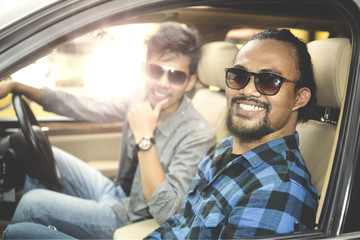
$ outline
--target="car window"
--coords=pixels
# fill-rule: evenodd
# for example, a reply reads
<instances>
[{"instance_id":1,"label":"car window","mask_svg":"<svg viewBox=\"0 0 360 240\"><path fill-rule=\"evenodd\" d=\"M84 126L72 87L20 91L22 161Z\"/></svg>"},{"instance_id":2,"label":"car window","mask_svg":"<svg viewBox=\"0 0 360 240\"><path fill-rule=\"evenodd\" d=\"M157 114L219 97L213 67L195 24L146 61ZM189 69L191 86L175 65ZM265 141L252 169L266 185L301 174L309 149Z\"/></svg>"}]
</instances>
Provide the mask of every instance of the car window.
<instances>
[{"instance_id":1,"label":"car window","mask_svg":"<svg viewBox=\"0 0 360 240\"><path fill-rule=\"evenodd\" d=\"M67 42L57 47L49 54L44 56L27 66L12 74L11 78L16 81L39 88L46 87L53 89L61 90L80 95L89 95L101 98L109 98L123 94L128 94L135 90L141 82L140 71L140 67L145 55L145 47L143 43L148 33L156 27L156 24L131 24L127 25L113 26L106 28L102 28ZM10 105L11 95L0 101L0 108L3 109L0 113L0 118L6 118L15 117L15 113ZM43 111L42 107L38 105L34 102L30 102L30 106L37 117L48 119L54 118L55 114Z\"/></svg>"},{"instance_id":2,"label":"car window","mask_svg":"<svg viewBox=\"0 0 360 240\"><path fill-rule=\"evenodd\" d=\"M11 78L16 81L24 83L38 88L47 87L51 89L63 90L74 94L82 94L94 96L102 98L109 98L123 94L128 94L134 91L139 85L141 80L140 73L140 66L144 59L145 53L145 48L143 42L145 38L156 26L156 24L128 24L98 29L63 44L54 49L51 53L39 59L27 66L12 74ZM225 41L234 42L239 48L251 37L263 29L242 28L240 29L232 29L226 34ZM318 31L310 33L309 31L297 29L290 29L293 33L307 42L314 39L323 39L328 37L330 33ZM11 95L0 101L0 118L10 118L15 117L15 113L11 105ZM54 113L44 111L41 106L34 102L30 102L30 106L37 117L41 119L58 119Z\"/></svg>"}]
</instances>

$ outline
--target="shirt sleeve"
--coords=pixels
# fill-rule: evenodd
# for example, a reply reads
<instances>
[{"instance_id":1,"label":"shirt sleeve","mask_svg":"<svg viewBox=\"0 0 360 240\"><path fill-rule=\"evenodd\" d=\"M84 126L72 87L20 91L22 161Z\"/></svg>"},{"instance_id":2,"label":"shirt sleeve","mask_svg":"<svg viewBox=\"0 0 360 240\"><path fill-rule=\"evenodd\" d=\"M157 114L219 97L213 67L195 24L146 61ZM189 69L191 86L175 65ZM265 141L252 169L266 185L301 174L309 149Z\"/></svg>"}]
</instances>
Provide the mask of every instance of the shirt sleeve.
<instances>
[{"instance_id":1,"label":"shirt sleeve","mask_svg":"<svg viewBox=\"0 0 360 240\"><path fill-rule=\"evenodd\" d=\"M159 224L163 224L168 218L174 214L179 213L185 199L185 196L188 190L198 168L198 165L208 150L215 144L216 140L215 133L208 124L207 127L201 128L198 127L196 131L193 131L187 134L178 142L165 179L159 187L157 188L149 202L149 211L154 218Z\"/></svg>"},{"instance_id":2,"label":"shirt sleeve","mask_svg":"<svg viewBox=\"0 0 360 240\"><path fill-rule=\"evenodd\" d=\"M302 231L314 228L316 205L310 193L304 187L292 182L284 182L282 183L263 187L244 197L233 209L230 213L226 223L224 225L220 238L235 238L252 237L293 232L296 224L301 232Z\"/></svg>"},{"instance_id":3,"label":"shirt sleeve","mask_svg":"<svg viewBox=\"0 0 360 240\"><path fill-rule=\"evenodd\" d=\"M72 94L62 91L55 91L45 87L42 90L42 103L44 110L55 113L59 115L65 116L79 120L83 121L102 122L123 122L126 116L127 111L128 107L128 99L125 97L122 98L102 99L86 96L80 96Z\"/></svg>"}]
</instances>

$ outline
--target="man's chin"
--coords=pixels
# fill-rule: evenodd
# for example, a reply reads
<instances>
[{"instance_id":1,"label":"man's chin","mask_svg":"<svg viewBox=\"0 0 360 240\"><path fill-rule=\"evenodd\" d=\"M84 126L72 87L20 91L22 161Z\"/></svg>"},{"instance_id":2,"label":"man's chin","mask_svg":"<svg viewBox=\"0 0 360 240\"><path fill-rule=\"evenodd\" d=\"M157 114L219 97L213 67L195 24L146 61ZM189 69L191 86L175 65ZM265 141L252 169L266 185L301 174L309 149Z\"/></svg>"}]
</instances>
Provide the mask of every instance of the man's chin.
<instances>
[{"instance_id":1,"label":"man's chin","mask_svg":"<svg viewBox=\"0 0 360 240\"><path fill-rule=\"evenodd\" d=\"M242 142L252 142L261 140L264 136L269 135L269 134L274 132L275 130L270 127L265 121L256 123L251 123L246 121L242 121L236 122L231 119L227 119L227 126L230 132L236 137L240 138Z\"/></svg>"},{"instance_id":2,"label":"man's chin","mask_svg":"<svg viewBox=\"0 0 360 240\"><path fill-rule=\"evenodd\" d=\"M180 102L178 101L170 101L168 102L162 106L161 111L164 112L171 112L171 113L177 110L180 104Z\"/></svg>"},{"instance_id":3,"label":"man's chin","mask_svg":"<svg viewBox=\"0 0 360 240\"><path fill-rule=\"evenodd\" d=\"M262 127L255 129L245 129L238 131L236 130L234 131L230 129L230 131L240 138L242 142L255 142L260 140L264 137L274 132L274 130L267 126L262 126Z\"/></svg>"},{"instance_id":4,"label":"man's chin","mask_svg":"<svg viewBox=\"0 0 360 240\"><path fill-rule=\"evenodd\" d=\"M161 101L154 100L150 102L151 107L154 109L155 109L156 105L160 103ZM161 111L165 110L170 107L171 107L172 103L169 103L169 102L165 104L161 107Z\"/></svg>"}]
</instances>

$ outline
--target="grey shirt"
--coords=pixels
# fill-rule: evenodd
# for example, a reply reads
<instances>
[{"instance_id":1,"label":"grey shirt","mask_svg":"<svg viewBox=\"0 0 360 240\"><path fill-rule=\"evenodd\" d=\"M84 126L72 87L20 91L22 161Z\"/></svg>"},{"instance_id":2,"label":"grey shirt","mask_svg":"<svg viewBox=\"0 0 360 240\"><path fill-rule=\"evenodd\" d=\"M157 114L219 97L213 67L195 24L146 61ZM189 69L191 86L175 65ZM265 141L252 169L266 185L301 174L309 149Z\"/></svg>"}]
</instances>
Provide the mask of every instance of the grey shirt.
<instances>
[{"instance_id":1,"label":"grey shirt","mask_svg":"<svg viewBox=\"0 0 360 240\"><path fill-rule=\"evenodd\" d=\"M135 143L131 130L127 122L126 114L132 108L142 101L146 100L145 91L141 90L129 98L124 97L116 100L106 100L102 101L88 97L81 97L58 91L54 91L43 87L42 98L44 110L71 117L80 120L104 122L124 122L122 133L122 140L118 174L115 184L120 184L125 191L129 190L131 194L113 206L115 212L125 225L144 219L154 217L159 224L165 223L167 218L180 211L184 201L185 195L196 172L199 163L207 150L215 144L216 139L215 132L201 115L192 105L190 99L184 96L177 111L157 126L154 136L156 142L155 146L163 169L166 175L165 179L154 193L149 202L146 201L143 192L140 175L139 166L133 167L133 154ZM133 169L135 170L132 184L128 177Z\"/></svg>"}]
</instances>

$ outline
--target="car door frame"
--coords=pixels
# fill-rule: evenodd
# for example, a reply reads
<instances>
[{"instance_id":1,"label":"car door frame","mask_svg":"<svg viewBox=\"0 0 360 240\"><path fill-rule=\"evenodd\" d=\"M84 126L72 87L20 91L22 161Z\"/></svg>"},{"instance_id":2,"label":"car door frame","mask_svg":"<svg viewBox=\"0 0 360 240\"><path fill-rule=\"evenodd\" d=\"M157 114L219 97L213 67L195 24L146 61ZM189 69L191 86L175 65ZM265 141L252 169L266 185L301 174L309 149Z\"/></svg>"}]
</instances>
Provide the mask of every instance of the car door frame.
<instances>
[{"instance_id":1,"label":"car door frame","mask_svg":"<svg viewBox=\"0 0 360 240\"><path fill-rule=\"evenodd\" d=\"M283 238L305 238L339 236L343 233L345 221L351 221L347 217L352 191L355 185L355 172L359 169L360 149L359 137L360 127L360 94L356 94L360 91L360 49L359 45L360 33L360 0L351 1L319 0L317 1L335 8L340 12L348 22L352 32L352 48L351 65L346 93L346 98L343 104L338 141L335 152L334 163L329 181L328 189L319 223L319 230L308 233L294 233L283 236ZM43 28L25 37L19 37L16 42L0 54L0 77L11 73L50 51L53 47L62 42L72 33L79 36L96 27L109 23L115 19L119 20L136 15L173 8L202 5L206 4L214 6L220 5L229 7L240 2L248 3L273 2L264 0L260 1L255 0L251 1L191 1L159 0L155 1L145 0L125 1L121 4L116 1L93 1L89 5L83 4L78 1L72 1L78 5L78 15L65 14L66 11L59 6L56 10L47 12L58 15L56 24L50 16L45 14ZM67 33L57 34L54 30L63 27ZM277 3L297 1L276 0ZM38 18L34 23L42 20ZM25 57L26 61L19 61ZM305 0L310 3L315 1ZM51 32L45 34L45 30ZM349 233L342 236L352 235Z\"/></svg>"}]
</instances>

